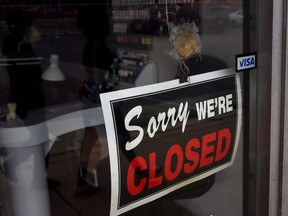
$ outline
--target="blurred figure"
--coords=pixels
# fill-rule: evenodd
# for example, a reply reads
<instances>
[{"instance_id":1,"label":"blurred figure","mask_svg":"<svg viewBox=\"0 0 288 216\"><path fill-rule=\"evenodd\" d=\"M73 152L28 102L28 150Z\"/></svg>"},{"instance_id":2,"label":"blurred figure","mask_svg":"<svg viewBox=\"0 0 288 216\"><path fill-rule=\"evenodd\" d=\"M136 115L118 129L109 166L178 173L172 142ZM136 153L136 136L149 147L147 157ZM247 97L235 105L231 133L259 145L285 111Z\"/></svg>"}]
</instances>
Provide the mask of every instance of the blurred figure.
<instances>
[{"instance_id":1,"label":"blurred figure","mask_svg":"<svg viewBox=\"0 0 288 216\"><path fill-rule=\"evenodd\" d=\"M8 121L14 121L18 117L23 120L27 117L29 111L45 107L45 100L44 95L43 82L41 77L42 73L42 69L40 64L40 60L37 56L32 47L32 43L40 39L40 34L36 29L32 27L32 21L30 17L21 10L14 10L6 15L6 22L10 32L3 40L2 51L3 55L7 57L7 69L10 85L10 92L8 100L8 113L6 119ZM60 185L60 182L48 178L48 185L50 188L54 188ZM49 162L49 154L45 157L46 169ZM37 116L42 119L38 119L39 123L45 121L44 116Z\"/></svg>"},{"instance_id":2,"label":"blurred figure","mask_svg":"<svg viewBox=\"0 0 288 216\"><path fill-rule=\"evenodd\" d=\"M20 10L15 10L6 15L6 22L10 31L10 33L3 39L2 54L8 58L7 64L11 64L7 68L10 84L10 89L8 109L7 121L15 120L16 115L22 119L26 118L28 110L31 110L44 107L44 94L41 77L42 71L40 61L36 59L32 60L29 58L36 58L37 56L32 48L32 42L39 40L39 35L33 27L32 29L32 20Z\"/></svg>"},{"instance_id":3,"label":"blurred figure","mask_svg":"<svg viewBox=\"0 0 288 216\"><path fill-rule=\"evenodd\" d=\"M101 92L108 91L107 81L109 72L114 59L116 56L109 46L110 32L111 27L110 26L109 2L105 0L100 0L102 1L93 2L82 7L79 12L77 18L77 26L82 32L86 39L86 40L83 50L83 66L85 67L86 75L86 80L84 80L83 86L79 93L80 98L86 98L96 103L99 103L99 95ZM75 192L75 195L84 195L88 193L92 193L97 192L97 184L92 187L84 181L87 177L87 170L93 169L95 170L99 161L103 156L102 147L103 143L99 141L100 137L96 127L90 127L85 129L84 136L81 142L80 155L80 166L78 178L78 186Z\"/></svg>"},{"instance_id":4,"label":"blurred figure","mask_svg":"<svg viewBox=\"0 0 288 216\"><path fill-rule=\"evenodd\" d=\"M83 6L80 10L77 19L77 26L82 32L86 39L83 51L83 64L85 67L87 74L87 80L98 84L102 83L105 79L105 73L112 68L109 68L113 62L113 60L116 56L113 52L109 47L108 37L110 34L110 27L109 4L106 0L101 0L95 4Z\"/></svg>"}]
</instances>

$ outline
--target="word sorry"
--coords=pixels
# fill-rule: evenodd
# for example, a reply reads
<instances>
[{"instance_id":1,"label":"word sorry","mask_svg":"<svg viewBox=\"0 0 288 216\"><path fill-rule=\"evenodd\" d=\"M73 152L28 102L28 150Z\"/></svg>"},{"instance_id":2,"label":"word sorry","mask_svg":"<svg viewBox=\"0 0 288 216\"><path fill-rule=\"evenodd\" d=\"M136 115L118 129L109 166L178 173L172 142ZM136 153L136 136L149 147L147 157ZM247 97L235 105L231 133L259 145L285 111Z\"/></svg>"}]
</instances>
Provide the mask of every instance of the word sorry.
<instances>
[{"instance_id":1,"label":"word sorry","mask_svg":"<svg viewBox=\"0 0 288 216\"><path fill-rule=\"evenodd\" d=\"M153 116L150 119L147 126L147 132L150 138L153 138L155 134L158 130L161 125L162 132L166 131L168 125L170 124L174 127L178 121L183 123L182 124L182 133L184 133L190 111L188 109L188 103L186 100L185 105L181 102L178 108L178 113L175 107L169 108L167 112L159 112L157 118ZM130 124L131 120L136 117L138 119L140 116L142 112L142 107L143 106L139 105L130 110L125 117L124 122L126 130L131 132L132 131L138 131L139 133L137 137L133 140L131 141L127 141L125 148L127 151L132 149L139 145L139 144L142 140L144 135L144 131L142 127L141 126L133 125Z\"/></svg>"}]
</instances>

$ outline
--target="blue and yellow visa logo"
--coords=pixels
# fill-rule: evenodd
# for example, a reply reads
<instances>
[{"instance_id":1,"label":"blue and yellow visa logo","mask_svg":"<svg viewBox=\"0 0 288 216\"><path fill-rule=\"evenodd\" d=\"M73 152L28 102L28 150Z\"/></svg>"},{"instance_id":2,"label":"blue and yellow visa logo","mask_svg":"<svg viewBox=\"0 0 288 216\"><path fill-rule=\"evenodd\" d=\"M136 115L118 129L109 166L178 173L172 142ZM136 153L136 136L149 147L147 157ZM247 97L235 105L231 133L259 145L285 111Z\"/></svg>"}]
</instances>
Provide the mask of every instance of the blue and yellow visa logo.
<instances>
[{"instance_id":1,"label":"blue and yellow visa logo","mask_svg":"<svg viewBox=\"0 0 288 216\"><path fill-rule=\"evenodd\" d=\"M256 68L257 66L257 54L255 53L250 53L248 54L236 55L236 70L237 72L246 70L250 70Z\"/></svg>"}]
</instances>

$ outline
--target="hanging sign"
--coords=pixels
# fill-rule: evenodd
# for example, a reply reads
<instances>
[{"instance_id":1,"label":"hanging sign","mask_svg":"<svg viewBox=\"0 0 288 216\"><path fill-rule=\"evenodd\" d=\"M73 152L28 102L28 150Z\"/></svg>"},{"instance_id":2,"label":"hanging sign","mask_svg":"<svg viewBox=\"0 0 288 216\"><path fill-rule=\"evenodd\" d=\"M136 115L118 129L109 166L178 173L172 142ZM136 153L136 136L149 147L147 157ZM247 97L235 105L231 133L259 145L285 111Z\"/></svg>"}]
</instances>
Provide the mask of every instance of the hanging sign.
<instances>
[{"instance_id":1,"label":"hanging sign","mask_svg":"<svg viewBox=\"0 0 288 216\"><path fill-rule=\"evenodd\" d=\"M239 140L241 119L241 100L239 79L232 69L227 69L190 77L191 83L180 83L176 80L140 87L100 94L107 135L110 159L111 177L111 204L110 215L118 215L152 201L180 188L207 177L232 165L235 157Z\"/></svg>"}]
</instances>

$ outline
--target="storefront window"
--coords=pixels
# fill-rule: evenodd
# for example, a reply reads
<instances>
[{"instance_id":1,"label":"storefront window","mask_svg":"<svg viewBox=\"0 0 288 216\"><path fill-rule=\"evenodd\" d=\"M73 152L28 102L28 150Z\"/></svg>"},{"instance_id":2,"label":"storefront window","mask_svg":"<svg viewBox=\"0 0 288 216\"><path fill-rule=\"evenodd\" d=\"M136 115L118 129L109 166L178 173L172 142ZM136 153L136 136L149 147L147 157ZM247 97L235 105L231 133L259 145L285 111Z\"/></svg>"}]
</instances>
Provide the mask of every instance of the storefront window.
<instances>
[{"instance_id":1,"label":"storefront window","mask_svg":"<svg viewBox=\"0 0 288 216\"><path fill-rule=\"evenodd\" d=\"M196 82L196 76L206 74L207 80L213 80L208 73L228 69L235 71L235 56L243 53L243 14L242 1L228 0L180 0L174 1L166 0L118 0L95 2L72 2L68 0L48 1L34 1L3 1L0 7L0 41L1 45L0 74L0 215L46 215L109 215L111 200L111 182L115 176L111 176L109 139L102 112L109 107L103 107L100 97L103 93L120 91L124 89L134 90L147 85L153 91L154 85L184 78L184 71L187 75L181 82ZM242 215L243 176L242 157L242 133L240 133L239 142L233 155L233 164L207 175L191 184L185 184L148 202L141 202L122 215L211 215L215 216ZM178 28L178 34L182 36L194 30L192 51L187 36L176 46L174 42L173 29L169 24L175 27L184 26L188 29ZM200 131L209 132L209 127L229 122L234 116L230 118L223 117L213 118ZM222 98L215 91L227 91L224 87L214 87L212 83L211 91L204 89L203 94L212 94L214 99L220 102ZM160 95L154 104L149 104L151 111L168 104ZM158 163L159 175L164 175L164 161ZM215 163L216 153L206 153L206 159L212 157ZM232 109L236 110L241 109L228 104L225 111ZM225 100L230 103L230 94L227 92ZM241 76L239 90L241 95ZM178 57L172 54L178 51ZM230 83L226 89L231 90Z\"/></svg>"}]
</instances>

